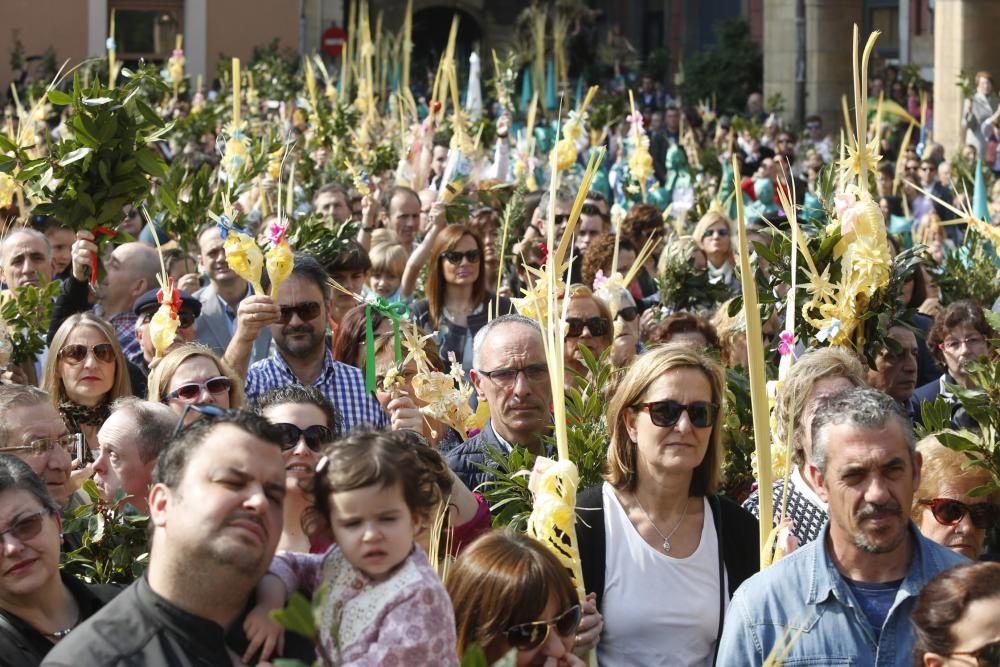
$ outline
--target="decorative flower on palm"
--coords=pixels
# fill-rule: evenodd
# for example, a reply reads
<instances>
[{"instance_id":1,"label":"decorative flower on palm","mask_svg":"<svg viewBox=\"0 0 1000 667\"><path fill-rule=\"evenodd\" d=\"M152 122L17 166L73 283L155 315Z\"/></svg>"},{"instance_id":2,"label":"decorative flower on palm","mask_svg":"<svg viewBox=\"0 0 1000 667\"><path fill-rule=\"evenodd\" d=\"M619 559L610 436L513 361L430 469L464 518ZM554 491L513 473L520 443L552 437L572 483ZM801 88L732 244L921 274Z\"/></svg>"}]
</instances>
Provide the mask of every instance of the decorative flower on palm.
<instances>
[{"instance_id":1,"label":"decorative flower on palm","mask_svg":"<svg viewBox=\"0 0 1000 667\"><path fill-rule=\"evenodd\" d=\"M5 173L0 173L0 208L5 208L10 206L17 190L17 182L9 175Z\"/></svg>"},{"instance_id":2,"label":"decorative flower on palm","mask_svg":"<svg viewBox=\"0 0 1000 667\"><path fill-rule=\"evenodd\" d=\"M176 90L183 81L184 75L185 58L183 49L178 49L173 50L171 57L168 59L167 69L169 80L172 85Z\"/></svg>"},{"instance_id":3,"label":"decorative flower on palm","mask_svg":"<svg viewBox=\"0 0 1000 667\"><path fill-rule=\"evenodd\" d=\"M240 277L249 282L257 294L265 294L261 285L261 276L265 261L263 254L255 241L248 235L240 230L226 230L224 246L227 262L232 270Z\"/></svg>"},{"instance_id":4,"label":"decorative flower on palm","mask_svg":"<svg viewBox=\"0 0 1000 667\"><path fill-rule=\"evenodd\" d=\"M271 291L270 295L272 299L277 299L278 291L281 285L288 277L293 269L294 257L291 249L285 237L288 229L288 221L284 220L271 223L268 228L268 235L269 247L265 255L265 264L271 284Z\"/></svg>"},{"instance_id":5,"label":"decorative flower on palm","mask_svg":"<svg viewBox=\"0 0 1000 667\"><path fill-rule=\"evenodd\" d=\"M161 279L161 288L157 295L157 300L160 305L150 321L149 332L157 357L162 357L174 342L176 337L176 333L180 323L178 313L182 303L180 291L174 287L173 278L168 277L165 283Z\"/></svg>"}]
</instances>

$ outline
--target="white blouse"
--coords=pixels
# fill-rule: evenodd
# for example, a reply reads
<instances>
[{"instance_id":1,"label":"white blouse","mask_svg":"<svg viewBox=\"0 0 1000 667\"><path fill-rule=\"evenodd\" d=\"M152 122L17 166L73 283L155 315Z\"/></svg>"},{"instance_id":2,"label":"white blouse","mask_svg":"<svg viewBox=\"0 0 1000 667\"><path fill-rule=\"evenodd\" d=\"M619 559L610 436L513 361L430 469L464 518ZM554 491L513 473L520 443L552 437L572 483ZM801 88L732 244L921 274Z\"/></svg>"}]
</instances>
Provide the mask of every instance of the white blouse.
<instances>
[{"instance_id":1,"label":"white blouse","mask_svg":"<svg viewBox=\"0 0 1000 667\"><path fill-rule=\"evenodd\" d=\"M704 520L700 542L694 553L685 559L672 557L649 545L634 527L610 485L603 483L603 502L606 539L605 585L602 602L604 627L597 650L601 667L639 667L711 665L718 631L719 615L719 545L710 506L704 498Z\"/></svg>"}]
</instances>

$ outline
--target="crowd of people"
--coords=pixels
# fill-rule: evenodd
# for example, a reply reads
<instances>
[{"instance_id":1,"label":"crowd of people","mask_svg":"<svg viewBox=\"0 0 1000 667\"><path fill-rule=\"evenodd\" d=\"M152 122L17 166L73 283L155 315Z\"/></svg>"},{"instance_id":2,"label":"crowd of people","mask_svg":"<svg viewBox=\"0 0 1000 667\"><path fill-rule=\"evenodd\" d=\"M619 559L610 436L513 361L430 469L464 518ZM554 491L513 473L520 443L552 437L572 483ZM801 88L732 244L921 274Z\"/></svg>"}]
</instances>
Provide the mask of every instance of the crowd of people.
<instances>
[{"instance_id":1,"label":"crowd of people","mask_svg":"<svg viewBox=\"0 0 1000 667\"><path fill-rule=\"evenodd\" d=\"M230 263L226 226L205 221L188 244L126 205L120 225L137 240L110 243L49 216L27 217L15 201L1 211L16 221L0 241L5 298L59 280L42 351L4 368L0 390L0 666L267 664L280 656L329 665L457 665L482 653L488 663L553 667L687 665L840 664L1000 665L1000 565L993 563L1000 496L986 461L926 432L927 406L945 406L948 426L980 432L961 392L986 388L969 363L996 358L989 310L1000 313L1000 271L992 273L996 304L956 290L950 269L977 232L955 211L973 207L958 174L992 180L1000 122L989 73L980 73L964 115L970 138L949 158L933 137L919 91L891 69L871 75L871 100L894 99L900 111L873 111L881 161L871 175L893 255L927 245L894 303L881 305L886 336L871 359L850 346L785 341L783 315L765 319L760 347L732 299L742 295L745 260L767 276L769 248L799 219L823 227L833 206L827 175L839 152L817 115L796 131L752 95L743 114L721 115L675 101L651 79L643 79L632 116L580 142L574 166L580 176L591 148L607 148L605 175L577 195L531 158L527 177L510 157L524 121L498 108L494 141L463 186L469 195L516 183L523 215L498 203L468 209L448 205L453 150L438 136L425 183L400 184L392 170L359 184L317 148L309 157L332 181L289 196L306 200L293 216L311 217L338 239L324 255L297 250L289 276L268 292L259 291ZM577 493L576 543L582 581L542 542L494 520L503 510L486 499L513 451L553 456L553 395L566 392L599 397L603 479ZM726 479L736 431L752 428L733 396L755 360L774 366L795 357L773 396L773 436L788 452L789 472L767 488L739 488ZM148 560L128 587L87 580L60 569L67 556L100 537L68 519L91 499L84 489L92 478L102 506L148 519ZM470 432L429 411L419 388L421 358L397 353L400 319L418 329L427 362L473 387L470 409L485 417ZM565 376L555 381L545 325L524 303L567 228L572 235L561 294ZM154 331L167 277L178 291L174 342L160 351ZM235 201L251 233L268 227L267 188L255 185ZM301 595L316 605L311 637L290 631L275 615ZM760 522L778 527L784 556L771 564L759 541ZM635 186L637 137L641 129L652 158L653 173ZM169 144L164 156L198 155L216 167L207 144ZM918 141L906 133L906 112L925 121ZM1000 188L993 187L989 212L999 218ZM305 142L317 129L293 126ZM740 246L741 222L754 246ZM745 177L733 184L732 157Z\"/></svg>"}]
</instances>

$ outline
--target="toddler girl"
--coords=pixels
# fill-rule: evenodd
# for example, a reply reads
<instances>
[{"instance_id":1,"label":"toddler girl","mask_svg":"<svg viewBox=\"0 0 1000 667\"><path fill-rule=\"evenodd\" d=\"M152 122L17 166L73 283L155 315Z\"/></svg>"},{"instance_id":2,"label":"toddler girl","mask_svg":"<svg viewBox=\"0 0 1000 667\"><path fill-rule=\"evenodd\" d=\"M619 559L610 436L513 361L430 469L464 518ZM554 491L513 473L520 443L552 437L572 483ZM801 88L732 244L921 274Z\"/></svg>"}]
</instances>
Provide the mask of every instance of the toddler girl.
<instances>
[{"instance_id":1,"label":"toddler girl","mask_svg":"<svg viewBox=\"0 0 1000 667\"><path fill-rule=\"evenodd\" d=\"M268 618L268 611L283 607L288 596L295 590L311 596L324 584L329 589L319 620L318 652L334 665L457 665L454 616L449 596L422 549L415 547L415 539L451 484L447 467L436 450L415 443L405 432L356 432L328 447L312 482L316 510L329 521L335 543L324 555L279 552L258 587L257 605L243 625L250 643L245 660L263 646L260 660L267 659L275 647L281 647L281 629Z\"/></svg>"},{"instance_id":2,"label":"toddler girl","mask_svg":"<svg viewBox=\"0 0 1000 667\"><path fill-rule=\"evenodd\" d=\"M407 261L407 254L403 247L397 243L383 243L372 247L369 254L372 264L370 276L366 289L366 293L374 294L390 302L400 301L400 288L402 277Z\"/></svg>"}]
</instances>

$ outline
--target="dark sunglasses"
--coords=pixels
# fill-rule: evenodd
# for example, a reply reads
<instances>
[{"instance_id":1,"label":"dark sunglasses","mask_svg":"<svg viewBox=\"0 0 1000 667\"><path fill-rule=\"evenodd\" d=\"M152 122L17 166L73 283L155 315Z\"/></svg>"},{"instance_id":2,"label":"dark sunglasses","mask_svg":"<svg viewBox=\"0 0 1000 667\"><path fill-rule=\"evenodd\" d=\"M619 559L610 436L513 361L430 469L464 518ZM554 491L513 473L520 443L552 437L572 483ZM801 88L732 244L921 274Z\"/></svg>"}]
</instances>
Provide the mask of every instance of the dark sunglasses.
<instances>
[{"instance_id":1,"label":"dark sunglasses","mask_svg":"<svg viewBox=\"0 0 1000 667\"><path fill-rule=\"evenodd\" d=\"M567 337L580 337L583 333L585 327L593 337L600 337L606 335L610 328L610 323L605 317L594 317L589 319L571 318L567 318L566 322L568 326Z\"/></svg>"},{"instance_id":2,"label":"dark sunglasses","mask_svg":"<svg viewBox=\"0 0 1000 667\"><path fill-rule=\"evenodd\" d=\"M471 264L479 263L481 258L481 254L479 250L471 250L466 252L454 251L446 251L442 253L442 257L451 264L458 265L462 262L463 258L467 260Z\"/></svg>"},{"instance_id":3,"label":"dark sunglasses","mask_svg":"<svg viewBox=\"0 0 1000 667\"><path fill-rule=\"evenodd\" d=\"M44 509L41 511L25 517L19 520L4 531L0 531L0 547L4 544L5 536L9 534L19 542L23 543L36 537L41 531L44 518L53 512L49 509Z\"/></svg>"},{"instance_id":4,"label":"dark sunglasses","mask_svg":"<svg viewBox=\"0 0 1000 667\"><path fill-rule=\"evenodd\" d=\"M570 214L558 214L554 216L554 221L556 226L563 226L567 224L570 217Z\"/></svg>"},{"instance_id":5,"label":"dark sunglasses","mask_svg":"<svg viewBox=\"0 0 1000 667\"><path fill-rule=\"evenodd\" d=\"M723 228L713 229L707 230L704 234L705 237L717 236L722 237L728 237L730 234L730 230Z\"/></svg>"},{"instance_id":6,"label":"dark sunglasses","mask_svg":"<svg viewBox=\"0 0 1000 667\"><path fill-rule=\"evenodd\" d=\"M575 605L551 621L538 621L516 625L511 627L503 633L509 646L518 650L525 651L532 650L544 644L549 637L550 629L554 626L558 634L562 637L568 637L574 635L581 620L582 614L580 605Z\"/></svg>"},{"instance_id":7,"label":"dark sunglasses","mask_svg":"<svg viewBox=\"0 0 1000 667\"><path fill-rule=\"evenodd\" d=\"M92 352L95 358L102 363L111 363L115 361L114 347L109 343L102 343L90 348L81 344L68 345L61 348L58 355L60 359L65 360L68 364L77 365L84 362L87 357L88 353Z\"/></svg>"},{"instance_id":8,"label":"dark sunglasses","mask_svg":"<svg viewBox=\"0 0 1000 667\"><path fill-rule=\"evenodd\" d=\"M622 318L624 321L629 322L634 321L638 316L638 312L637 307L633 306L622 308L616 313L616 318Z\"/></svg>"},{"instance_id":9,"label":"dark sunglasses","mask_svg":"<svg viewBox=\"0 0 1000 667\"><path fill-rule=\"evenodd\" d=\"M291 319L293 315L297 315L304 323L315 319L319 316L321 308L321 303L314 301L308 301L293 305L280 307L280 313L279 322L286 325Z\"/></svg>"},{"instance_id":10,"label":"dark sunglasses","mask_svg":"<svg viewBox=\"0 0 1000 667\"><path fill-rule=\"evenodd\" d=\"M185 384L179 387L165 396L165 400L175 399L179 399L187 401L192 401L198 398L205 389L211 394L220 394L228 392L231 387L231 381L226 376L217 376L210 379L203 383L191 383Z\"/></svg>"},{"instance_id":11,"label":"dark sunglasses","mask_svg":"<svg viewBox=\"0 0 1000 667\"><path fill-rule=\"evenodd\" d=\"M979 667L997 667L1000 663L1000 641L994 641L983 646L973 651L963 652L954 652L949 655L953 656L969 656L975 658Z\"/></svg>"},{"instance_id":12,"label":"dark sunglasses","mask_svg":"<svg viewBox=\"0 0 1000 667\"><path fill-rule=\"evenodd\" d=\"M281 434L280 445L284 452L295 448L300 440L304 438L306 446L313 451L319 451L321 446L333 440L333 433L328 427L321 425L312 425L303 430L294 424L286 423L275 423Z\"/></svg>"},{"instance_id":13,"label":"dark sunglasses","mask_svg":"<svg viewBox=\"0 0 1000 667\"><path fill-rule=\"evenodd\" d=\"M696 401L686 405L669 399L661 401L641 403L631 406L633 410L640 411L647 408L653 424L660 427L672 427L677 424L682 414L686 411L693 426L700 428L712 426L717 412L719 408L718 404L702 401Z\"/></svg>"},{"instance_id":14,"label":"dark sunglasses","mask_svg":"<svg viewBox=\"0 0 1000 667\"><path fill-rule=\"evenodd\" d=\"M984 503L969 505L957 500L946 498L937 498L933 499L921 499L917 503L924 506L929 506L936 521L941 525L952 526L962 521L968 513L974 526L979 529L988 529L996 523L998 515L997 507L991 503Z\"/></svg>"},{"instance_id":15,"label":"dark sunglasses","mask_svg":"<svg viewBox=\"0 0 1000 667\"><path fill-rule=\"evenodd\" d=\"M186 329L194 325L196 318L194 314L189 311L178 311L179 329ZM155 314L155 310L151 312L148 312L143 315L143 324L149 323Z\"/></svg>"}]
</instances>

